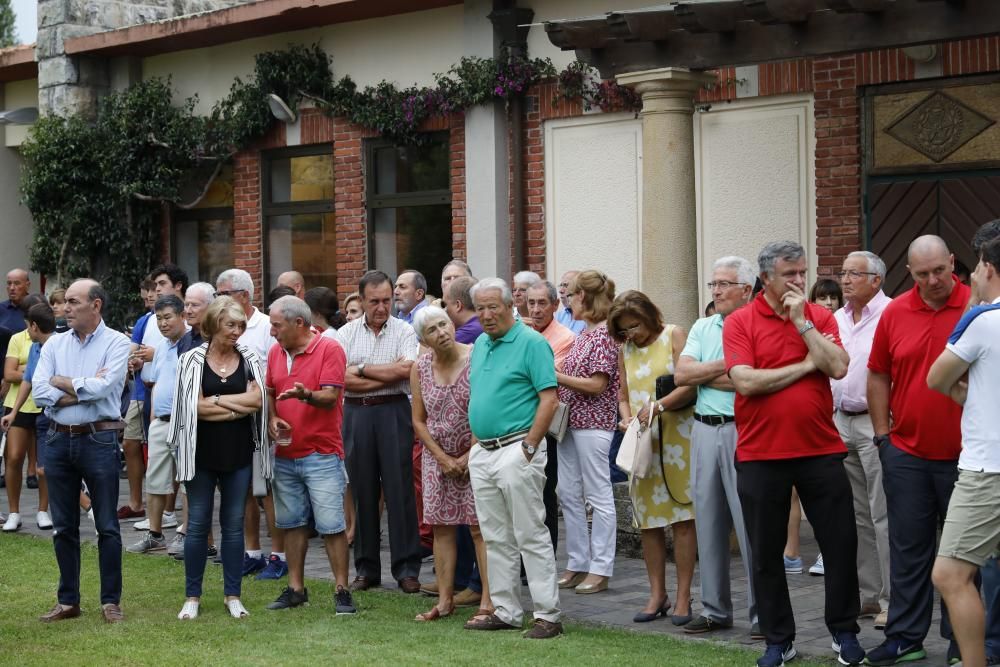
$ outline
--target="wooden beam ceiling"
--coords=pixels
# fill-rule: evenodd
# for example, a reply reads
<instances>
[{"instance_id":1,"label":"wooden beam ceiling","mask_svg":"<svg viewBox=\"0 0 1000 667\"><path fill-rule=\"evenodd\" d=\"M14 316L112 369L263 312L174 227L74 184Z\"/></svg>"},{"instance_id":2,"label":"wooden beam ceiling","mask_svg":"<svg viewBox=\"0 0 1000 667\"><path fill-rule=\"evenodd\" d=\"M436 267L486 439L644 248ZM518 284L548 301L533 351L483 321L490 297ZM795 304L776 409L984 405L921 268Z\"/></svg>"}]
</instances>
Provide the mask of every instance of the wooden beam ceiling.
<instances>
[{"instance_id":1,"label":"wooden beam ceiling","mask_svg":"<svg viewBox=\"0 0 1000 667\"><path fill-rule=\"evenodd\" d=\"M545 28L551 42L564 50L576 50L579 58L597 67L604 77L662 67L682 67L698 70L886 48L894 48L1000 34L1000 0L721 0L714 2L677 4L665 9L609 13L605 18L546 22Z\"/></svg>"}]
</instances>

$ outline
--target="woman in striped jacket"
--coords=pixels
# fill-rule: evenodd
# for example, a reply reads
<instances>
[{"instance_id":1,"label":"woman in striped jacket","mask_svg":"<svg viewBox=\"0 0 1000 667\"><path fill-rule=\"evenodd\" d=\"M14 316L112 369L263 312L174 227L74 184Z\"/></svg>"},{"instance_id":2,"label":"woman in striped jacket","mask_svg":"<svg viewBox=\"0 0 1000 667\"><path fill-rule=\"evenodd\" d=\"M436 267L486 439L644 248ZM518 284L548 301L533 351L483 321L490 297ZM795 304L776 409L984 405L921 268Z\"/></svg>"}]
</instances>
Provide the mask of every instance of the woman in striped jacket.
<instances>
[{"instance_id":1,"label":"woman in striped jacket","mask_svg":"<svg viewBox=\"0 0 1000 667\"><path fill-rule=\"evenodd\" d=\"M257 355L237 341L246 329L246 317L241 307L229 297L219 297L207 308L201 330L208 342L182 355L179 361L169 440L175 454L178 481L184 482L188 500L188 523L184 551L187 599L178 617L184 621L198 616L215 489L218 485L221 493L219 512L225 605L234 619L249 615L240 600L242 572L244 507L247 490L251 483L255 458L263 479L271 478L271 467L267 444L263 373Z\"/></svg>"}]
</instances>

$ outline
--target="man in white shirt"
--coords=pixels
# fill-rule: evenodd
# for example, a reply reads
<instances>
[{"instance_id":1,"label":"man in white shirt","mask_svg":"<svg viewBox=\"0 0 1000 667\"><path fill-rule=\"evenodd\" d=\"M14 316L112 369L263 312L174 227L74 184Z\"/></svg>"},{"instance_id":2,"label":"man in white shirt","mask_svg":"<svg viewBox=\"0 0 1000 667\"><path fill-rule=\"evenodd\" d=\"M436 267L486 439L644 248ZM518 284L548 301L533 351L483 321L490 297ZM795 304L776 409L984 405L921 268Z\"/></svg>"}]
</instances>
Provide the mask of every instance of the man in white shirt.
<instances>
[{"instance_id":1,"label":"man in white shirt","mask_svg":"<svg viewBox=\"0 0 1000 667\"><path fill-rule=\"evenodd\" d=\"M861 598L860 618L875 617L875 628L885 628L888 612L890 585L888 524L886 500L882 482L882 468L878 450L873 443L874 431L868 409L867 394L868 362L876 329L886 306L893 300L881 290L886 271L885 263L875 254L865 251L849 253L844 261L839 275L846 303L835 315L841 340L850 357L848 373L842 380L831 380L835 412L835 423L848 451L844 464L852 487L858 542L857 566Z\"/></svg>"},{"instance_id":2,"label":"man in white shirt","mask_svg":"<svg viewBox=\"0 0 1000 667\"><path fill-rule=\"evenodd\" d=\"M958 464L959 476L951 496L932 577L948 608L955 637L959 646L964 665L987 665L985 646L985 612L975 581L976 573L1000 547L1000 451L1000 392L995 381L1000 375L998 344L1000 340L1000 238L994 238L980 247L980 260L971 278L972 302L983 303L970 309L957 324L944 350L932 366L927 377L928 386L949 396L964 407L961 422L962 448Z\"/></svg>"},{"instance_id":3,"label":"man in white shirt","mask_svg":"<svg viewBox=\"0 0 1000 667\"><path fill-rule=\"evenodd\" d=\"M222 272L216 280L216 297L229 296L242 307L247 318L246 330L237 342L248 347L257 354L265 368L269 351L276 341L271 335L270 318L253 305L254 285L250 274L241 269L232 268ZM287 572L284 550L284 531L275 527L273 501L270 494L263 498L266 518L272 540L272 550L270 558L265 558L261 550L259 529L260 513L256 500L248 489L244 526L246 550L244 557L243 575L247 576L268 569L267 578L278 578Z\"/></svg>"}]
</instances>

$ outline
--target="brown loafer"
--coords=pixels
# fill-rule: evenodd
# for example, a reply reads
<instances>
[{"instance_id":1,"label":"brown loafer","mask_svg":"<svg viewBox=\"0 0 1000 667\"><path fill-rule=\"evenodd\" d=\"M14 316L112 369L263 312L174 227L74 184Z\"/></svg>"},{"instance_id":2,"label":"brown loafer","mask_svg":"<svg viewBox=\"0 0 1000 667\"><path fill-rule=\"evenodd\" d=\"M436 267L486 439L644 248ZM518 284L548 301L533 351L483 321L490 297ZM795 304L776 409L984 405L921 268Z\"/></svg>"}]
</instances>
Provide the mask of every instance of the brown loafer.
<instances>
[{"instance_id":1,"label":"brown loafer","mask_svg":"<svg viewBox=\"0 0 1000 667\"><path fill-rule=\"evenodd\" d=\"M455 593L453 600L457 608L468 608L477 607L481 604L482 594L468 588L456 594Z\"/></svg>"},{"instance_id":2,"label":"brown loafer","mask_svg":"<svg viewBox=\"0 0 1000 667\"><path fill-rule=\"evenodd\" d=\"M480 609L477 613L465 623L464 628L468 630L494 631L505 630L519 630L519 627L506 623L492 612L488 612L484 615L484 610Z\"/></svg>"},{"instance_id":3,"label":"brown loafer","mask_svg":"<svg viewBox=\"0 0 1000 667\"><path fill-rule=\"evenodd\" d=\"M421 588L419 580L415 577L409 576L411 577L405 577L399 580L398 585L403 592L407 594L415 594L420 592Z\"/></svg>"},{"instance_id":4,"label":"brown loafer","mask_svg":"<svg viewBox=\"0 0 1000 667\"><path fill-rule=\"evenodd\" d=\"M351 591L365 591L377 586L379 585L368 577L362 576L357 576L351 583L349 587Z\"/></svg>"},{"instance_id":5,"label":"brown loafer","mask_svg":"<svg viewBox=\"0 0 1000 667\"><path fill-rule=\"evenodd\" d=\"M420 591L424 594L433 597L437 597L439 594L439 590L438 585L436 581L432 582L421 584Z\"/></svg>"},{"instance_id":6,"label":"brown loafer","mask_svg":"<svg viewBox=\"0 0 1000 667\"><path fill-rule=\"evenodd\" d=\"M110 624L118 623L124 621L124 615L119 605L114 603L110 603L102 605L102 613L106 622Z\"/></svg>"},{"instance_id":7,"label":"brown loafer","mask_svg":"<svg viewBox=\"0 0 1000 667\"><path fill-rule=\"evenodd\" d=\"M874 618L883 611L878 603L867 603L861 606L858 618Z\"/></svg>"},{"instance_id":8,"label":"brown loafer","mask_svg":"<svg viewBox=\"0 0 1000 667\"><path fill-rule=\"evenodd\" d=\"M563 634L564 632L562 624L557 622L550 622L543 619L535 619L533 627L523 635L528 639L551 639Z\"/></svg>"},{"instance_id":9,"label":"brown loafer","mask_svg":"<svg viewBox=\"0 0 1000 667\"><path fill-rule=\"evenodd\" d=\"M57 603L49 612L39 617L39 621L49 623L78 617L82 614L79 605L64 605Z\"/></svg>"}]
</instances>

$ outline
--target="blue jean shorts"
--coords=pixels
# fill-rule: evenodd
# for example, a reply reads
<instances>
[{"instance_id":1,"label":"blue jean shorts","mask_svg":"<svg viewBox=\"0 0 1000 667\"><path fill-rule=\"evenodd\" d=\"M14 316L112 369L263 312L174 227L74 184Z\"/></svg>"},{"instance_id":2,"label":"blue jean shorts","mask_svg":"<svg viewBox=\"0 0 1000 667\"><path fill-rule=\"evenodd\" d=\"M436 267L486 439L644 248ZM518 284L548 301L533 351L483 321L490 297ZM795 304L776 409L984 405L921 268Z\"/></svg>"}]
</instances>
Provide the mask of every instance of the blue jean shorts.
<instances>
[{"instance_id":1,"label":"blue jean shorts","mask_svg":"<svg viewBox=\"0 0 1000 667\"><path fill-rule=\"evenodd\" d=\"M337 454L326 455L315 453L295 459L276 458L272 483L276 526L285 530L307 526L311 509L316 529L321 535L336 534L346 530L343 501L346 484L344 462Z\"/></svg>"}]
</instances>

